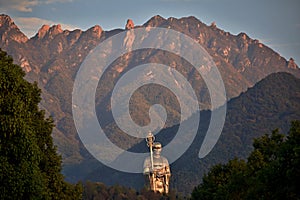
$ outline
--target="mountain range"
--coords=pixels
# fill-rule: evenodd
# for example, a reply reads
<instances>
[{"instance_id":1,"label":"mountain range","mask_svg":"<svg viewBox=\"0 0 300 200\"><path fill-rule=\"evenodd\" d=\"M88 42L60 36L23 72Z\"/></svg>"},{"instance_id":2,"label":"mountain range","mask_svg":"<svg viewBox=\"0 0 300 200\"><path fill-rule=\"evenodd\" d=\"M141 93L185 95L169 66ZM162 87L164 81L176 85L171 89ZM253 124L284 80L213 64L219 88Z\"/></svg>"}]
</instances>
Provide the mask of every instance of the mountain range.
<instances>
[{"instance_id":1,"label":"mountain range","mask_svg":"<svg viewBox=\"0 0 300 200\"><path fill-rule=\"evenodd\" d=\"M290 120L299 118L299 82L300 72L299 68L292 58L287 60L271 49L256 39L252 39L245 33L234 35L218 28L216 24L206 25L194 17L172 18L165 19L158 15L153 17L142 25L135 26L132 20L128 20L125 28L105 31L98 24L85 31L79 29L71 31L62 29L60 25L42 26L36 35L30 39L24 35L9 16L2 14L0 18L0 47L13 57L14 61L21 66L26 73L26 79L37 82L42 91L42 100L40 107L53 117L56 126L53 132L53 138L58 147L58 151L62 154L64 163L64 170L67 180L74 181L81 179L91 179L113 184L118 182L136 187L142 184L139 176L119 173L97 163L86 150L81 143L74 125L72 114L72 92L75 76L80 66L90 51L106 39L129 28L150 27L161 27L175 30L185 34L194 39L198 43L210 54L219 70L224 82L228 101L228 110L225 125L220 139L215 149L205 158L199 161L197 155L210 115L210 102L209 93L203 80L191 67L186 61L175 55L160 51L141 50L124 56L109 67L98 86L95 100L98 119L101 115L101 123L110 139L119 146L125 149L135 148L140 149L144 148L141 141L128 136L119 129L113 119L110 107L110 99L112 91L118 79L136 65L146 63L161 63L173 67L180 72L189 80L200 102L202 124L200 124L199 132L193 144L186 154L173 164L173 186L183 192L191 191L192 187L199 183L203 174L213 163L224 162L235 156L246 157L251 149L252 139L277 127L286 131ZM172 96L171 92L162 88L151 90L146 86L136 91L131 99L137 109L132 111L131 116L138 125L145 125L149 123L148 110L151 105L158 103L166 107L168 118L163 131L166 135L160 139L165 142L178 125L180 114L178 103ZM125 177L127 181L123 182L121 177Z\"/></svg>"}]
</instances>

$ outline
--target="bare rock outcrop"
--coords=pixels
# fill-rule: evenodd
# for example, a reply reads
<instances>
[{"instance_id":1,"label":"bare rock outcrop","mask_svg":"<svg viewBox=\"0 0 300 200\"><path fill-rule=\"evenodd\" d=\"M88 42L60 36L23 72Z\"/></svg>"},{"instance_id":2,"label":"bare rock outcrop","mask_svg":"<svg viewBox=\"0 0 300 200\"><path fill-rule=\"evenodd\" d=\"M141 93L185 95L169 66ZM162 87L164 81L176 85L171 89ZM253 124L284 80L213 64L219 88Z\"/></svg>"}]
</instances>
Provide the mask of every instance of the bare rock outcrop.
<instances>
[{"instance_id":1,"label":"bare rock outcrop","mask_svg":"<svg viewBox=\"0 0 300 200\"><path fill-rule=\"evenodd\" d=\"M134 24L132 19L128 19L125 27L126 30L133 29L134 28Z\"/></svg>"},{"instance_id":2,"label":"bare rock outcrop","mask_svg":"<svg viewBox=\"0 0 300 200\"><path fill-rule=\"evenodd\" d=\"M1 14L0 17L0 39L4 44L8 45L8 42L11 40L15 41L19 43L26 43L28 40L27 36L21 32L19 28L15 25L14 21L7 15Z\"/></svg>"},{"instance_id":3,"label":"bare rock outcrop","mask_svg":"<svg viewBox=\"0 0 300 200\"><path fill-rule=\"evenodd\" d=\"M288 68L293 69L297 69L298 67L293 58L290 58L288 62L287 63Z\"/></svg>"}]
</instances>

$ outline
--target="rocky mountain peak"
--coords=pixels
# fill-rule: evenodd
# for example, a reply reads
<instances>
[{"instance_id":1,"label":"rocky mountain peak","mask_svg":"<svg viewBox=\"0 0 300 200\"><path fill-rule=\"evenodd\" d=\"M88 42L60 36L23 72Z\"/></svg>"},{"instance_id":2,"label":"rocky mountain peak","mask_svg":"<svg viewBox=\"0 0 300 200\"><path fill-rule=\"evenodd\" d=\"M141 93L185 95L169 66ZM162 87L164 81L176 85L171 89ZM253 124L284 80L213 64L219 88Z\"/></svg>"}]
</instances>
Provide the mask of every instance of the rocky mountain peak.
<instances>
[{"instance_id":1,"label":"rocky mountain peak","mask_svg":"<svg viewBox=\"0 0 300 200\"><path fill-rule=\"evenodd\" d=\"M15 24L13 20L7 15L1 14L0 17L0 37L1 41L8 45L8 42L11 40L15 41L19 43L24 43L28 41L28 40L27 36L23 34L20 30Z\"/></svg>"},{"instance_id":2,"label":"rocky mountain peak","mask_svg":"<svg viewBox=\"0 0 300 200\"><path fill-rule=\"evenodd\" d=\"M144 26L157 27L161 25L162 24L167 21L167 20L159 15L157 15L153 17L144 24Z\"/></svg>"},{"instance_id":3,"label":"rocky mountain peak","mask_svg":"<svg viewBox=\"0 0 300 200\"><path fill-rule=\"evenodd\" d=\"M291 69L297 69L298 67L293 58L290 58L288 62L287 63L287 67Z\"/></svg>"},{"instance_id":4,"label":"rocky mountain peak","mask_svg":"<svg viewBox=\"0 0 300 200\"><path fill-rule=\"evenodd\" d=\"M103 30L101 27L102 26L96 25L92 27L86 31L88 33L92 35L93 37L100 38L102 34Z\"/></svg>"},{"instance_id":5,"label":"rocky mountain peak","mask_svg":"<svg viewBox=\"0 0 300 200\"><path fill-rule=\"evenodd\" d=\"M92 27L93 32L101 33L103 31L101 27L98 25L96 25Z\"/></svg>"},{"instance_id":6,"label":"rocky mountain peak","mask_svg":"<svg viewBox=\"0 0 300 200\"><path fill-rule=\"evenodd\" d=\"M0 17L0 27L5 26L13 26L17 27L16 26L11 18L7 15L1 14Z\"/></svg>"},{"instance_id":7,"label":"rocky mountain peak","mask_svg":"<svg viewBox=\"0 0 300 200\"><path fill-rule=\"evenodd\" d=\"M48 25L43 25L39 30L37 34L38 36L38 38L43 38L49 30L50 28L50 26Z\"/></svg>"},{"instance_id":8,"label":"rocky mountain peak","mask_svg":"<svg viewBox=\"0 0 300 200\"><path fill-rule=\"evenodd\" d=\"M46 37L47 35L50 38L55 38L53 37L59 34L63 33L63 31L60 24L56 24L58 25L54 25L50 27L49 25L43 25L39 30L35 37L35 38L42 39Z\"/></svg>"},{"instance_id":9,"label":"rocky mountain peak","mask_svg":"<svg viewBox=\"0 0 300 200\"><path fill-rule=\"evenodd\" d=\"M53 25L49 30L49 34L52 35L56 35L62 33L63 31L60 24L56 24L58 25Z\"/></svg>"},{"instance_id":10,"label":"rocky mountain peak","mask_svg":"<svg viewBox=\"0 0 300 200\"><path fill-rule=\"evenodd\" d=\"M242 32L238 34L237 37L245 41L251 40L250 39L250 38L246 33Z\"/></svg>"},{"instance_id":11,"label":"rocky mountain peak","mask_svg":"<svg viewBox=\"0 0 300 200\"><path fill-rule=\"evenodd\" d=\"M134 28L134 24L132 19L128 19L125 27L126 30L133 29Z\"/></svg>"},{"instance_id":12,"label":"rocky mountain peak","mask_svg":"<svg viewBox=\"0 0 300 200\"><path fill-rule=\"evenodd\" d=\"M216 28L217 26L215 21L213 21L210 26L213 28Z\"/></svg>"}]
</instances>

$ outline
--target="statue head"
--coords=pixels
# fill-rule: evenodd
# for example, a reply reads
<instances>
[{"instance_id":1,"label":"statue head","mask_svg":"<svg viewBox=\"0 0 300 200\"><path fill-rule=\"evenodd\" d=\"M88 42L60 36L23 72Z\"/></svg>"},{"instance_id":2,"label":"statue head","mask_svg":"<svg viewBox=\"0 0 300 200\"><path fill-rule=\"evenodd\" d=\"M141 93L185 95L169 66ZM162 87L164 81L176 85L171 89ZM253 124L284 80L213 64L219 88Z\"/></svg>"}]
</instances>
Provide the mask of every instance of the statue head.
<instances>
[{"instance_id":1,"label":"statue head","mask_svg":"<svg viewBox=\"0 0 300 200\"><path fill-rule=\"evenodd\" d=\"M154 155L159 156L162 150L162 147L161 143L157 142L156 141L153 145L153 149Z\"/></svg>"}]
</instances>

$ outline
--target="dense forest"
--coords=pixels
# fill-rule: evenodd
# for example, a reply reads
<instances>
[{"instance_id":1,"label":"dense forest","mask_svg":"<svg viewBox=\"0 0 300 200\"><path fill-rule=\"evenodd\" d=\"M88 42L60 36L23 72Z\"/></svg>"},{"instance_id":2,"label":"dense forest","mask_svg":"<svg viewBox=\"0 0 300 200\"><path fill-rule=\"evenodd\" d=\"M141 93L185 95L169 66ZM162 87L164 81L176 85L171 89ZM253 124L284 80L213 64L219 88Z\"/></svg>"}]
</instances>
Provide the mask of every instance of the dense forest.
<instances>
[{"instance_id":1,"label":"dense forest","mask_svg":"<svg viewBox=\"0 0 300 200\"><path fill-rule=\"evenodd\" d=\"M51 117L47 118L44 111L39 109L38 105L41 100L41 92L36 83L30 83L24 79L25 74L20 66L13 64L13 59L0 49L0 199L142 199L246 199L300 199L300 192L299 188L300 182L300 121L293 121L290 126L289 134L281 134L278 129L273 131L270 135L264 135L254 140L252 151L246 160L236 158L224 164L218 164L212 167L204 177L200 185L195 188L190 196L184 197L173 190L167 195L154 193L145 188L138 191L134 189L118 185L110 186L97 182L88 182L73 184L67 183L61 173L62 167L61 158L58 154L51 135L54 123Z\"/></svg>"}]
</instances>

